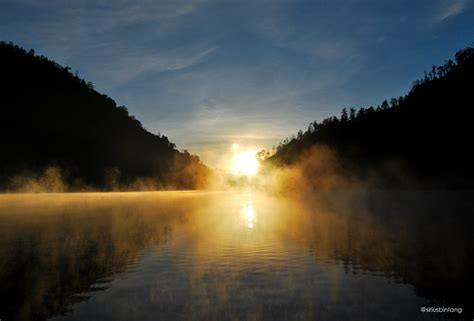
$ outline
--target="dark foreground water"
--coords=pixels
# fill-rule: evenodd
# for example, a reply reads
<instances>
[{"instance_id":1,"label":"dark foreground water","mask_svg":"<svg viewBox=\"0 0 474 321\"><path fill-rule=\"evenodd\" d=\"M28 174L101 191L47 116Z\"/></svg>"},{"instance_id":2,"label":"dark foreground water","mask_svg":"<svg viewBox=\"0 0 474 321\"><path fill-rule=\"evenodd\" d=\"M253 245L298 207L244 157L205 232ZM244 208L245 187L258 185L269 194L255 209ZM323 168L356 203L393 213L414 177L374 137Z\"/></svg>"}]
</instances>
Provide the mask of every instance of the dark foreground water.
<instances>
[{"instance_id":1,"label":"dark foreground water","mask_svg":"<svg viewBox=\"0 0 474 321\"><path fill-rule=\"evenodd\" d=\"M411 192L338 192L317 193L302 200L269 197L253 193L211 192L114 193L0 195L0 320L8 320L158 320L394 320L473 319L473 235L473 193ZM453 308L446 313L424 312L421 308Z\"/></svg>"}]
</instances>

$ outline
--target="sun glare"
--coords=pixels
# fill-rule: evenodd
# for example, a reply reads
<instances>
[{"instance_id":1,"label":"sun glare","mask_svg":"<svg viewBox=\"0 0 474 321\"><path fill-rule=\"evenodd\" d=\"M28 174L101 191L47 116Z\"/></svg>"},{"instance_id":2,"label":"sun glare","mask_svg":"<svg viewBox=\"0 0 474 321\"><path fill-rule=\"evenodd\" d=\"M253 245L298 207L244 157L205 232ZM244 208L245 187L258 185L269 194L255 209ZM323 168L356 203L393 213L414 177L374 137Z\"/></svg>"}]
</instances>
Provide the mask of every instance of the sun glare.
<instances>
[{"instance_id":1,"label":"sun glare","mask_svg":"<svg viewBox=\"0 0 474 321\"><path fill-rule=\"evenodd\" d=\"M239 149L239 145L233 144L232 146L233 154L232 171L234 174L250 176L255 174L258 169L259 163L256 157L256 152L251 150L241 151Z\"/></svg>"}]
</instances>

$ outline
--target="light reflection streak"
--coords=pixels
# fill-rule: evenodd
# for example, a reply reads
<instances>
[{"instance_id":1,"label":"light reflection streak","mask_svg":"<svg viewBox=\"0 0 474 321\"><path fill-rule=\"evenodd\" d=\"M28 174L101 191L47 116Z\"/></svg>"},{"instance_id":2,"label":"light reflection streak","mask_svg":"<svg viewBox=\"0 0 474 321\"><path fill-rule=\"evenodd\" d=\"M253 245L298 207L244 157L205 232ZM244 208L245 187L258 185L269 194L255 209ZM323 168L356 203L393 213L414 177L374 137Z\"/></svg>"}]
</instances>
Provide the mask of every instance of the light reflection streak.
<instances>
[{"instance_id":1,"label":"light reflection streak","mask_svg":"<svg viewBox=\"0 0 474 321\"><path fill-rule=\"evenodd\" d=\"M255 210L253 204L252 195L249 193L245 202L242 210L242 214L245 221L249 229L253 229L256 221L256 215Z\"/></svg>"}]
</instances>

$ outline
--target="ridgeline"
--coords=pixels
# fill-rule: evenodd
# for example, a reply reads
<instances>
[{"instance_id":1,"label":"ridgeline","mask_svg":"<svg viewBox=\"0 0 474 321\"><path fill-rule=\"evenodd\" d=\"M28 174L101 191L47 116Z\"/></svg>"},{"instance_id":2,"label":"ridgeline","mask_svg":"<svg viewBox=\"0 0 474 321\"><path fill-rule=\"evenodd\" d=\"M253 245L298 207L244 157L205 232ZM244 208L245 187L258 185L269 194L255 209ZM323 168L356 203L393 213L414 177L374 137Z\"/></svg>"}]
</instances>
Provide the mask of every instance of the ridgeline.
<instances>
[{"instance_id":1,"label":"ridgeline","mask_svg":"<svg viewBox=\"0 0 474 321\"><path fill-rule=\"evenodd\" d=\"M35 177L51 168L59 169L60 174L67 185L82 187L105 189L117 189L127 185L133 188L156 188L190 189L199 187L209 171L207 167L201 163L198 157L185 152L179 152L166 136L153 134L144 129L139 121L129 114L125 107L119 106L109 97L94 90L93 85L74 75L69 67L63 67L43 56L36 56L33 50L27 51L11 43L0 42L0 146L0 188L5 189L15 182L15 177Z\"/></svg>"},{"instance_id":2,"label":"ridgeline","mask_svg":"<svg viewBox=\"0 0 474 321\"><path fill-rule=\"evenodd\" d=\"M282 166L295 165L303 159L310 149L319 146L327 147L337 155L337 164L339 172L363 180L376 176L377 184L400 186L419 182L422 186L458 188L474 187L474 154L472 150L472 140L474 136L474 48L469 47L455 53L455 61L449 60L440 66L433 65L431 71L425 73L424 78L414 82L412 88L406 96L387 100L377 107L343 109L341 116L328 118L319 123L314 121L305 132L300 131L294 138L286 139L271 151L260 151L260 157L266 159L266 163Z\"/></svg>"}]
</instances>

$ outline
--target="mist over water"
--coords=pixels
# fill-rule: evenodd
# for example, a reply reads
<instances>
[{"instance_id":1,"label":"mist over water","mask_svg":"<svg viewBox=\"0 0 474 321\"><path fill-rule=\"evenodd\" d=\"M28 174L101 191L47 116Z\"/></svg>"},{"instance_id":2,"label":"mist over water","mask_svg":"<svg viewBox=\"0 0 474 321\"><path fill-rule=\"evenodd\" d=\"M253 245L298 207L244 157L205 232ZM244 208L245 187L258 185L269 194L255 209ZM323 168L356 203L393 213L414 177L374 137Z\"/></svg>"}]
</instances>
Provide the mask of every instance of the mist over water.
<instances>
[{"instance_id":1,"label":"mist over water","mask_svg":"<svg viewBox=\"0 0 474 321\"><path fill-rule=\"evenodd\" d=\"M470 298L464 294L472 288L473 250L471 239L473 205L471 192L382 191L345 189L321 191L299 197L272 196L249 190L226 192L174 192L27 194L0 195L0 251L2 258L0 269L0 315L7 320L158 320L298 320L302 319L341 320L432 320L432 314L419 312L421 307L438 306L462 308L462 314L446 313L441 316L451 319L471 319L472 314Z\"/></svg>"}]
</instances>

